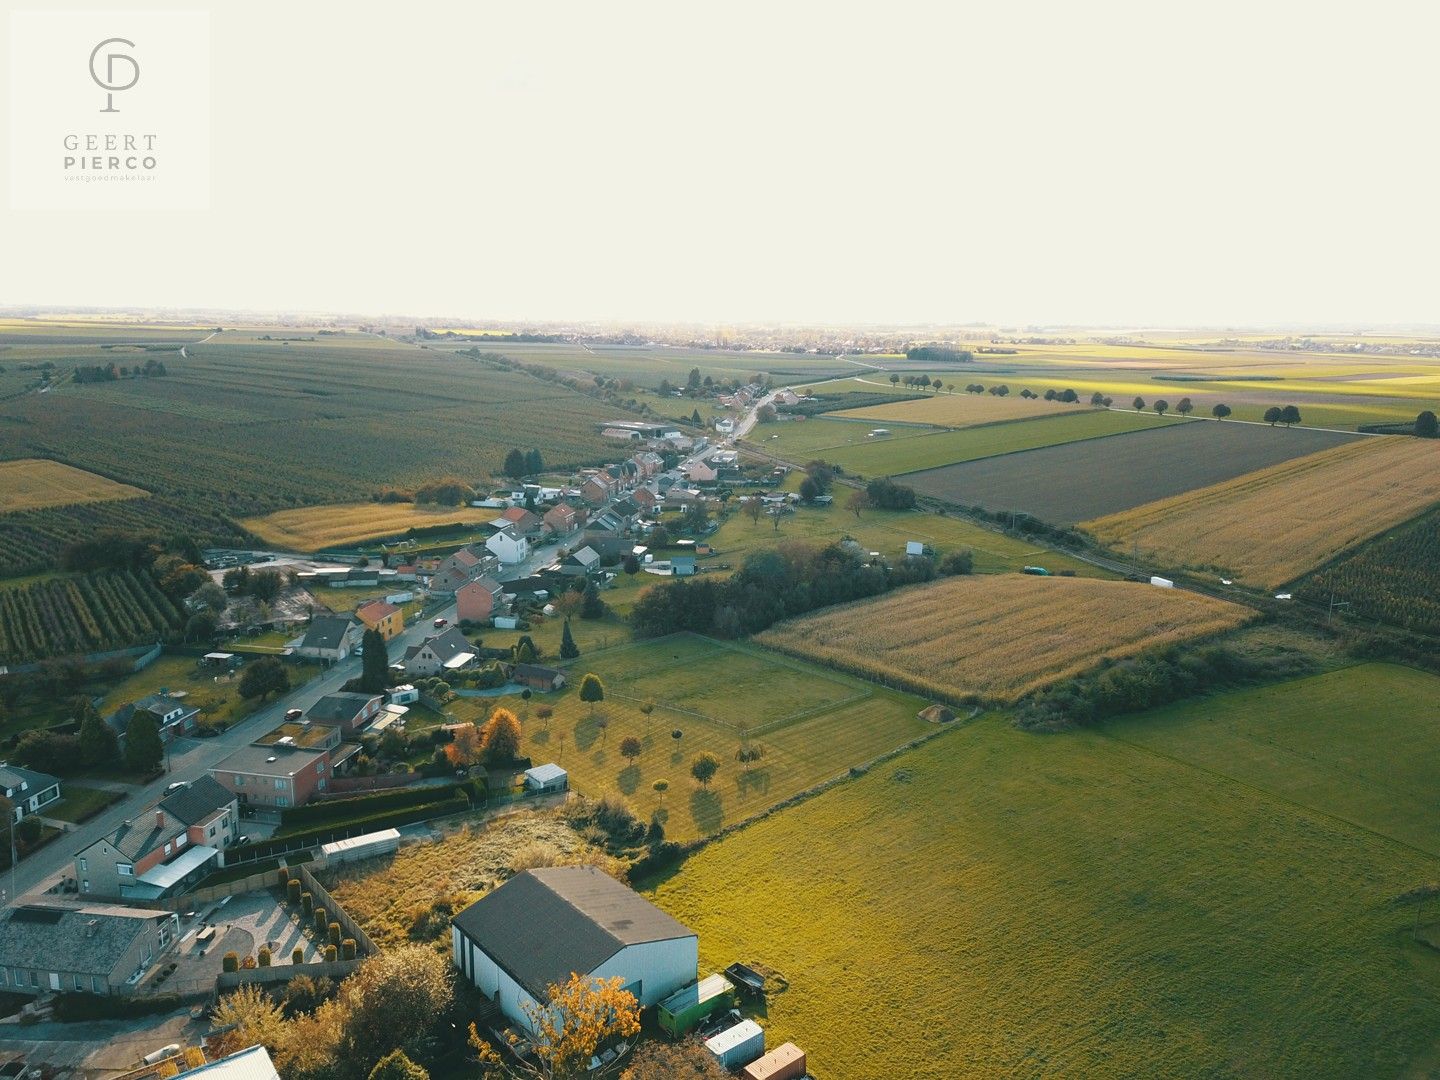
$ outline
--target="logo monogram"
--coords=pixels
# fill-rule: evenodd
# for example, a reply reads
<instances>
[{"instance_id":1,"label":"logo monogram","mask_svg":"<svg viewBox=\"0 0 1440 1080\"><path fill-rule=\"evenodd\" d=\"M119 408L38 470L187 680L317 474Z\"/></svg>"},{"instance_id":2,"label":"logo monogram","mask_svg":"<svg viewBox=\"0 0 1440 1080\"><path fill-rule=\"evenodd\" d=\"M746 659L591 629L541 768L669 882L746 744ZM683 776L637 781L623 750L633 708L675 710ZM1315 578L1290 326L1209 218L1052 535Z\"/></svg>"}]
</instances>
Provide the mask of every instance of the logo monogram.
<instances>
[{"instance_id":1,"label":"logo monogram","mask_svg":"<svg viewBox=\"0 0 1440 1080\"><path fill-rule=\"evenodd\" d=\"M98 111L105 113L118 113L118 109L114 107L113 98L114 94L134 87L139 82L140 70L137 60L125 53L113 52L107 53L104 58L104 75L97 71L96 62L101 50L110 45L121 44L134 48L134 42L127 39L115 37L106 39L97 44L90 55L90 73L93 81L106 92L106 107ZM119 82L127 70L123 65L128 65L129 82ZM119 75L116 70L117 62L121 64Z\"/></svg>"}]
</instances>

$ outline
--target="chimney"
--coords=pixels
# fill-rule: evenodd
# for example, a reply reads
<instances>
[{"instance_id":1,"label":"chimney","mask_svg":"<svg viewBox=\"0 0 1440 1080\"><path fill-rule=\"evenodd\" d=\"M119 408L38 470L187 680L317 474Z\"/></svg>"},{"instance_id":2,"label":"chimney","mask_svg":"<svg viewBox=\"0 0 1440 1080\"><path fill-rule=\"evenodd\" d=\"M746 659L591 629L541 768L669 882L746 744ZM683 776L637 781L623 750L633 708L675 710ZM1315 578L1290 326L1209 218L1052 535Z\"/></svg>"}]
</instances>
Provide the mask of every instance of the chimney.
<instances>
[{"instance_id":1,"label":"chimney","mask_svg":"<svg viewBox=\"0 0 1440 1080\"><path fill-rule=\"evenodd\" d=\"M165 827L165 816L163 810L157 809L155 816L157 829Z\"/></svg>"},{"instance_id":2,"label":"chimney","mask_svg":"<svg viewBox=\"0 0 1440 1080\"><path fill-rule=\"evenodd\" d=\"M86 937L89 938L93 937L98 927L98 920L92 919L86 923Z\"/></svg>"}]
</instances>

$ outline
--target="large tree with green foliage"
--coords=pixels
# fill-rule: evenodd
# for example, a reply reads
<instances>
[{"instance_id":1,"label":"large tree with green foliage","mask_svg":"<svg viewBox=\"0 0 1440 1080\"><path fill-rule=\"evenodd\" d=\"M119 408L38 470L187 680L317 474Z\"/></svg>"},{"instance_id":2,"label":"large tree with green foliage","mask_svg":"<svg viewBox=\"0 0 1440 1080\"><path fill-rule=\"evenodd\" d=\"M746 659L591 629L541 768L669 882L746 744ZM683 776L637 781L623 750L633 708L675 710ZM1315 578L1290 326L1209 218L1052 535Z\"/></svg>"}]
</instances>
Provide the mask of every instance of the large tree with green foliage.
<instances>
[{"instance_id":1,"label":"large tree with green foliage","mask_svg":"<svg viewBox=\"0 0 1440 1080\"><path fill-rule=\"evenodd\" d=\"M518 480L526 475L526 460L525 453L518 448L512 448L505 457L503 465L503 472L505 476Z\"/></svg>"},{"instance_id":2,"label":"large tree with green foliage","mask_svg":"<svg viewBox=\"0 0 1440 1080\"><path fill-rule=\"evenodd\" d=\"M86 765L98 765L115 761L118 756L118 739L115 733L87 700L87 710L80 716L79 745L81 758Z\"/></svg>"},{"instance_id":3,"label":"large tree with green foliage","mask_svg":"<svg viewBox=\"0 0 1440 1080\"><path fill-rule=\"evenodd\" d=\"M591 705L591 715L594 715L595 705L605 699L605 687L597 674L587 673L581 681L579 696L581 701Z\"/></svg>"},{"instance_id":4,"label":"large tree with green foliage","mask_svg":"<svg viewBox=\"0 0 1440 1080\"><path fill-rule=\"evenodd\" d=\"M581 655L573 636L569 619L567 618L563 624L560 657L566 660L575 659Z\"/></svg>"},{"instance_id":5,"label":"large tree with green foliage","mask_svg":"<svg viewBox=\"0 0 1440 1080\"><path fill-rule=\"evenodd\" d=\"M362 691L368 693L381 693L387 688L389 677L389 661L387 640L378 629L367 629L362 637L363 663L360 685Z\"/></svg>"},{"instance_id":6,"label":"large tree with green foliage","mask_svg":"<svg viewBox=\"0 0 1440 1080\"><path fill-rule=\"evenodd\" d=\"M430 1075L426 1069L415 1063L399 1048L380 1059L369 1075L368 1080L430 1080Z\"/></svg>"},{"instance_id":7,"label":"large tree with green foliage","mask_svg":"<svg viewBox=\"0 0 1440 1080\"><path fill-rule=\"evenodd\" d=\"M164 749L160 731L160 719L148 710L139 710L132 715L125 736L125 761L128 769L137 774L147 776L158 771L164 756Z\"/></svg>"},{"instance_id":8,"label":"large tree with green foliage","mask_svg":"<svg viewBox=\"0 0 1440 1080\"><path fill-rule=\"evenodd\" d=\"M238 688L240 695L247 699L260 698L264 700L272 693L283 692L290 687L289 673L282 661L275 657L263 657L256 660L244 669Z\"/></svg>"}]
</instances>

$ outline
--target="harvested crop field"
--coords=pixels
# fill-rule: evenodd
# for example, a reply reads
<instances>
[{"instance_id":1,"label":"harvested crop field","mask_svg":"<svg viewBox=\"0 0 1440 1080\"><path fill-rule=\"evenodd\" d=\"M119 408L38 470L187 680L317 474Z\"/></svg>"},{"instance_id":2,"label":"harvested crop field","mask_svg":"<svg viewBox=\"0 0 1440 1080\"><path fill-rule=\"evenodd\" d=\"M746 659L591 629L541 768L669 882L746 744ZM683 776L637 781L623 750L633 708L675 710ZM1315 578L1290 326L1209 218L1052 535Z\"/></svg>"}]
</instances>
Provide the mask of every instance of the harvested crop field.
<instances>
[{"instance_id":1,"label":"harvested crop field","mask_svg":"<svg viewBox=\"0 0 1440 1080\"><path fill-rule=\"evenodd\" d=\"M1055 681L1085 671L1104 659L1127 657L1148 648L1201 637L1241 625L1254 614L1251 609L1194 593L1127 582L1020 575L992 575L984 577L958 577L921 585L781 623L757 639L765 645L916 693L956 702L971 697L1008 703Z\"/></svg>"},{"instance_id":2,"label":"harvested crop field","mask_svg":"<svg viewBox=\"0 0 1440 1080\"><path fill-rule=\"evenodd\" d=\"M904 481L918 492L961 505L977 505L993 511L1022 512L1052 523L1071 524L1112 514L1231 479L1252 471L1362 438L1346 433L1229 422L1201 421L1010 454L1003 457L952 465L909 474Z\"/></svg>"},{"instance_id":3,"label":"harvested crop field","mask_svg":"<svg viewBox=\"0 0 1440 1080\"><path fill-rule=\"evenodd\" d=\"M401 535L409 529L451 524L464 525L483 523L494 518L497 512L487 508L419 506L407 503L350 503L310 507L280 511L260 517L245 519L242 524L268 544L292 550L313 551L327 547Z\"/></svg>"},{"instance_id":4,"label":"harvested crop field","mask_svg":"<svg viewBox=\"0 0 1440 1080\"><path fill-rule=\"evenodd\" d=\"M0 513L39 509L49 507L139 498L145 497L148 492L59 462L42 459L0 460Z\"/></svg>"},{"instance_id":5,"label":"harvested crop field","mask_svg":"<svg viewBox=\"0 0 1440 1080\"><path fill-rule=\"evenodd\" d=\"M1234 480L1089 522L1085 527L1103 543L1138 551L1172 565L1217 570L1259 587L1272 588L1303 575L1353 545L1418 514L1440 501L1440 447L1427 440L1390 437L1365 439L1251 473Z\"/></svg>"},{"instance_id":6,"label":"harvested crop field","mask_svg":"<svg viewBox=\"0 0 1440 1080\"><path fill-rule=\"evenodd\" d=\"M1083 410L1090 406L1046 401L1042 398L1026 399L1016 396L1000 397L988 394L951 393L913 400L845 410L833 415L872 422L919 423L955 428Z\"/></svg>"}]
</instances>

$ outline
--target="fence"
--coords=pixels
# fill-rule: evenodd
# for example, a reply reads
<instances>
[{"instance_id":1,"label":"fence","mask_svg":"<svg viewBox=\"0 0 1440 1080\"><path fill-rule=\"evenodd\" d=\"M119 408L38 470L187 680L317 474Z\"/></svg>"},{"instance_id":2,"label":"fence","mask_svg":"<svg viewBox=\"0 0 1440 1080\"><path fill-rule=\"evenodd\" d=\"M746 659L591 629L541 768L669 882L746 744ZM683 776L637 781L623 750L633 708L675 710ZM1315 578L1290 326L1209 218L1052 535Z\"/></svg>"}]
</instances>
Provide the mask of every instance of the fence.
<instances>
[{"instance_id":1,"label":"fence","mask_svg":"<svg viewBox=\"0 0 1440 1080\"><path fill-rule=\"evenodd\" d=\"M317 794L315 798L317 802L332 801L338 796L350 793L375 791L405 786L423 779L419 773L394 773L368 777L332 777L329 782L329 791Z\"/></svg>"},{"instance_id":2,"label":"fence","mask_svg":"<svg viewBox=\"0 0 1440 1080\"><path fill-rule=\"evenodd\" d=\"M342 930L342 936L353 938L357 944L357 954L362 957L376 954L379 950L360 925L338 904L315 878L307 866L301 864L298 868L303 889L311 893L316 907L323 906L333 921L338 922Z\"/></svg>"},{"instance_id":3,"label":"fence","mask_svg":"<svg viewBox=\"0 0 1440 1080\"><path fill-rule=\"evenodd\" d=\"M226 897L279 886L279 868L272 867L231 881L198 889L184 895L158 899L151 903L168 910L179 912L194 910L216 902ZM314 860L306 858L290 859L292 871L297 866Z\"/></svg>"},{"instance_id":4,"label":"fence","mask_svg":"<svg viewBox=\"0 0 1440 1080\"><path fill-rule=\"evenodd\" d=\"M258 967L231 972L222 972L217 977L216 988L221 993L249 984L267 985L286 982L300 975L307 975L313 978L327 977L337 982L355 971L361 959L295 964L286 963L273 965L267 968Z\"/></svg>"},{"instance_id":5,"label":"fence","mask_svg":"<svg viewBox=\"0 0 1440 1080\"><path fill-rule=\"evenodd\" d=\"M149 665L165 651L166 645L157 642L153 645L142 645L121 649L87 654L66 659L75 659L84 665L101 664L108 661L134 657L133 671L138 671ZM3 673L14 674L32 673L41 669L40 661L25 664L9 665Z\"/></svg>"}]
</instances>

